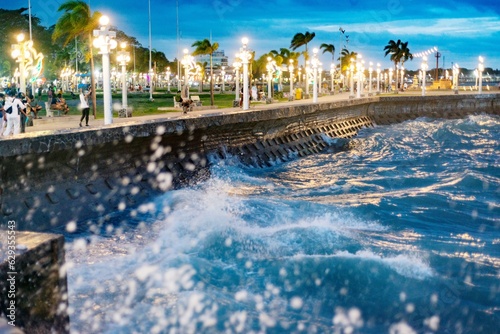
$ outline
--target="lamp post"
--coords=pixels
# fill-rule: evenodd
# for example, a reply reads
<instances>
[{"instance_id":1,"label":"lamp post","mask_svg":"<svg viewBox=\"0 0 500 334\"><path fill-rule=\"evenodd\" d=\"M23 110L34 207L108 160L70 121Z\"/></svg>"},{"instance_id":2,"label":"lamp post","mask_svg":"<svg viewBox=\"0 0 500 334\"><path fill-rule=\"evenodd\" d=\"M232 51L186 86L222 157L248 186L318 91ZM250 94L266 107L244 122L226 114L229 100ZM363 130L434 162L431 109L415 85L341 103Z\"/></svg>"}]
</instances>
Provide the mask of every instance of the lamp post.
<instances>
[{"instance_id":1,"label":"lamp post","mask_svg":"<svg viewBox=\"0 0 500 334\"><path fill-rule=\"evenodd\" d=\"M182 60L182 64L184 67L185 73L184 78L184 82L185 98L189 98L189 75L190 71L194 68L196 68L196 65L193 58L189 53L188 49L184 49L183 51L184 55Z\"/></svg>"},{"instance_id":2,"label":"lamp post","mask_svg":"<svg viewBox=\"0 0 500 334\"><path fill-rule=\"evenodd\" d=\"M453 75L454 89L454 93L457 94L458 94L458 86L459 70L459 66L456 62L453 66Z\"/></svg>"},{"instance_id":3,"label":"lamp post","mask_svg":"<svg viewBox=\"0 0 500 334\"><path fill-rule=\"evenodd\" d=\"M248 65L250 60L252 56L250 52L247 49L248 42L248 38L244 37L242 40L243 47L240 51L240 56L243 66L243 110L248 110L249 108L249 90Z\"/></svg>"},{"instance_id":4,"label":"lamp post","mask_svg":"<svg viewBox=\"0 0 500 334\"><path fill-rule=\"evenodd\" d=\"M225 70L225 66L222 66L221 69L222 84L221 93L224 93L225 89L225 74L226 74Z\"/></svg>"},{"instance_id":5,"label":"lamp post","mask_svg":"<svg viewBox=\"0 0 500 334\"><path fill-rule=\"evenodd\" d=\"M334 82L335 68L335 64L332 63L330 67L331 84L331 93L334 94L335 92Z\"/></svg>"},{"instance_id":6,"label":"lamp post","mask_svg":"<svg viewBox=\"0 0 500 334\"><path fill-rule=\"evenodd\" d=\"M100 29L93 30L93 36L96 37L93 42L94 47L99 48L102 55L103 85L104 125L108 125L113 123L111 105L112 101L111 94L110 71L110 63L109 54L110 50L116 48L117 44L116 40L114 39L116 36L116 32L108 30L109 18L104 15L99 19Z\"/></svg>"},{"instance_id":7,"label":"lamp post","mask_svg":"<svg viewBox=\"0 0 500 334\"><path fill-rule=\"evenodd\" d=\"M289 100L292 101L294 98L293 88L294 80L294 60L292 59L289 60L289 65L288 67L290 75L290 96Z\"/></svg>"},{"instance_id":8,"label":"lamp post","mask_svg":"<svg viewBox=\"0 0 500 334\"><path fill-rule=\"evenodd\" d=\"M313 56L311 64L312 65L313 75L313 103L317 103L318 101L318 60L317 56L318 50L319 49L315 48L313 50Z\"/></svg>"},{"instance_id":9,"label":"lamp post","mask_svg":"<svg viewBox=\"0 0 500 334\"><path fill-rule=\"evenodd\" d=\"M392 90L392 83L393 71L392 66L389 70L389 79L388 86L390 89L391 92Z\"/></svg>"},{"instance_id":10,"label":"lamp post","mask_svg":"<svg viewBox=\"0 0 500 334\"><path fill-rule=\"evenodd\" d=\"M350 70L350 93L349 98L354 98L354 76L355 62L355 58L351 58L350 63L349 72Z\"/></svg>"},{"instance_id":11,"label":"lamp post","mask_svg":"<svg viewBox=\"0 0 500 334\"><path fill-rule=\"evenodd\" d=\"M401 90L405 89L404 88L404 81L405 69L402 65L401 70Z\"/></svg>"},{"instance_id":12,"label":"lamp post","mask_svg":"<svg viewBox=\"0 0 500 334\"><path fill-rule=\"evenodd\" d=\"M16 37L18 44L11 45L12 51L11 55L19 65L20 92L26 93L26 78L31 72L31 77L27 79L31 82L32 94L35 95L34 87L34 83L42 70L43 54L36 51L36 50L33 46L33 40L24 41L25 35L21 33Z\"/></svg>"},{"instance_id":13,"label":"lamp post","mask_svg":"<svg viewBox=\"0 0 500 334\"><path fill-rule=\"evenodd\" d=\"M240 95L240 91L239 80L240 82L239 72L242 65L241 62L237 61L236 60L233 64L234 69L235 73L235 101L234 106L238 106L239 104ZM237 57L239 57L239 54L237 54Z\"/></svg>"},{"instance_id":14,"label":"lamp post","mask_svg":"<svg viewBox=\"0 0 500 334\"><path fill-rule=\"evenodd\" d=\"M373 62L369 62L369 96L372 96L372 80L373 66Z\"/></svg>"},{"instance_id":15,"label":"lamp post","mask_svg":"<svg viewBox=\"0 0 500 334\"><path fill-rule=\"evenodd\" d=\"M484 58L481 56L479 56L478 61L479 59L478 70L479 90L479 94L482 94L482 73L484 70Z\"/></svg>"},{"instance_id":16,"label":"lamp post","mask_svg":"<svg viewBox=\"0 0 500 334\"><path fill-rule=\"evenodd\" d=\"M306 93L305 93L307 98L309 98L309 86L311 74L310 62L308 61L306 61L305 66L305 81Z\"/></svg>"},{"instance_id":17,"label":"lamp post","mask_svg":"<svg viewBox=\"0 0 500 334\"><path fill-rule=\"evenodd\" d=\"M168 92L170 93L170 80L171 72L170 67L167 67L166 73L167 83Z\"/></svg>"},{"instance_id":18,"label":"lamp post","mask_svg":"<svg viewBox=\"0 0 500 334\"><path fill-rule=\"evenodd\" d=\"M272 80L272 76L274 72L274 69L273 62L272 58L268 56L267 59L267 63L266 67L267 71L268 92L268 100L272 100L272 92L271 88Z\"/></svg>"},{"instance_id":19,"label":"lamp post","mask_svg":"<svg viewBox=\"0 0 500 334\"><path fill-rule=\"evenodd\" d=\"M380 63L377 63L377 89L376 94L379 95L380 93L380 81L381 71L381 67Z\"/></svg>"},{"instance_id":20,"label":"lamp post","mask_svg":"<svg viewBox=\"0 0 500 334\"><path fill-rule=\"evenodd\" d=\"M424 55L422 58L421 71L422 69L422 96L425 96L426 92L426 73L428 66L427 60L428 60L427 56Z\"/></svg>"},{"instance_id":21,"label":"lamp post","mask_svg":"<svg viewBox=\"0 0 500 334\"><path fill-rule=\"evenodd\" d=\"M120 46L121 46L121 51L118 52L117 59L119 63L120 66L122 66L122 112L126 113L125 114L125 117L128 117L127 93L126 66L127 64L130 60L130 53L127 51L125 51L126 46L126 42L122 42Z\"/></svg>"},{"instance_id":22,"label":"lamp post","mask_svg":"<svg viewBox=\"0 0 500 334\"><path fill-rule=\"evenodd\" d=\"M357 79L357 92L356 96L357 98L361 98L362 80L362 56L359 54L358 53L356 60Z\"/></svg>"}]
</instances>

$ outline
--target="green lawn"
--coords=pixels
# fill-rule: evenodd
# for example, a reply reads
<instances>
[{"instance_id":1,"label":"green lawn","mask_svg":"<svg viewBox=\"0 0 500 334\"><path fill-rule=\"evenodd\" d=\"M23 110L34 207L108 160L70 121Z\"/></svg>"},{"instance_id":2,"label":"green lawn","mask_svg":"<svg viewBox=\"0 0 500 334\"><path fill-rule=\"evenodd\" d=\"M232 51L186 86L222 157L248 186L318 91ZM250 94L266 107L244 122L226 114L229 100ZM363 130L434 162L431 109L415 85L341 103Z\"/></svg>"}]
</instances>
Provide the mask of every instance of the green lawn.
<instances>
[{"instance_id":1,"label":"green lawn","mask_svg":"<svg viewBox=\"0 0 500 334\"><path fill-rule=\"evenodd\" d=\"M173 98L177 93L167 93L166 90L158 90L153 93L153 101L149 100L150 94L147 92L129 92L127 98L128 106L133 108L133 116L139 116L161 114L168 112L177 112L180 110L173 108ZM232 107L235 96L233 92L226 92L222 94L215 92L214 97L214 105L220 108L227 108ZM189 95L198 95L204 106L210 106L210 93L207 91L200 93L196 90L192 90ZM112 94L113 103L120 103L121 105L122 96L120 92ZM103 118L103 106L98 101L97 108L97 118ZM74 107L70 107L69 115L80 115L81 113L79 109ZM74 101L69 94L65 94L64 98L69 101ZM102 99L102 91L97 91L97 100ZM163 107L172 108L171 110L158 110L159 107Z\"/></svg>"}]
</instances>

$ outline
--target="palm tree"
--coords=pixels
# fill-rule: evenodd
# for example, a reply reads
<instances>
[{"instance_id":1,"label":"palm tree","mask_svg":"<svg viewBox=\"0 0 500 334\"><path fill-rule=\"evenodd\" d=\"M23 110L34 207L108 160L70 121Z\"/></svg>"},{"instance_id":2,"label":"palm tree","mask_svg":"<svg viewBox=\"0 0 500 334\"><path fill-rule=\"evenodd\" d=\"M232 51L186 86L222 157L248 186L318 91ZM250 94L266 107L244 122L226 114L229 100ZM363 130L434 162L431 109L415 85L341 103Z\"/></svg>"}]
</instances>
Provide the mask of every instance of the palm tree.
<instances>
[{"instance_id":1,"label":"palm tree","mask_svg":"<svg viewBox=\"0 0 500 334\"><path fill-rule=\"evenodd\" d=\"M301 33L297 33L293 38L291 42L290 49L295 50L300 47L304 45L305 45L305 49L304 58L305 62L307 61L308 57L308 43L315 37L315 33L306 32L305 34Z\"/></svg>"},{"instance_id":2,"label":"palm tree","mask_svg":"<svg viewBox=\"0 0 500 334\"><path fill-rule=\"evenodd\" d=\"M211 105L214 106L214 101L213 78L213 53L218 49L219 45L216 41L212 43L207 39L202 40L194 42L191 46L196 48L192 54L193 56L200 55L210 55L210 87Z\"/></svg>"},{"instance_id":3,"label":"palm tree","mask_svg":"<svg viewBox=\"0 0 500 334\"><path fill-rule=\"evenodd\" d=\"M390 40L386 46L384 47L385 53L384 57L390 54L390 60L394 62L396 74L396 92L397 90L398 82L399 82L397 66L402 56L401 49L401 40L397 39L399 40L396 43L394 40ZM389 83L390 86L393 83Z\"/></svg>"},{"instance_id":4,"label":"palm tree","mask_svg":"<svg viewBox=\"0 0 500 334\"><path fill-rule=\"evenodd\" d=\"M327 52L331 53L332 57L332 64L334 61L335 48L333 44L328 44L324 43L320 45L320 49L324 50L323 51L323 54Z\"/></svg>"},{"instance_id":5,"label":"palm tree","mask_svg":"<svg viewBox=\"0 0 500 334\"><path fill-rule=\"evenodd\" d=\"M58 11L64 11L63 15L57 21L52 37L54 41L60 38L64 38L63 45L65 46L71 41L80 36L87 40L90 54L88 55L91 65L91 85L94 92L95 92L94 62L93 55L92 33L94 29L97 29L99 25L98 21L101 15L99 12L92 13L89 6L86 2L79 0L69 0L58 7ZM92 93L92 102L94 118L96 118L96 94Z\"/></svg>"},{"instance_id":6,"label":"palm tree","mask_svg":"<svg viewBox=\"0 0 500 334\"><path fill-rule=\"evenodd\" d=\"M348 67L349 68L351 61L351 59L356 59L357 57L357 53L355 52L351 52L347 49L343 48L345 49L342 49L340 59L341 67L341 71L347 71Z\"/></svg>"}]
</instances>

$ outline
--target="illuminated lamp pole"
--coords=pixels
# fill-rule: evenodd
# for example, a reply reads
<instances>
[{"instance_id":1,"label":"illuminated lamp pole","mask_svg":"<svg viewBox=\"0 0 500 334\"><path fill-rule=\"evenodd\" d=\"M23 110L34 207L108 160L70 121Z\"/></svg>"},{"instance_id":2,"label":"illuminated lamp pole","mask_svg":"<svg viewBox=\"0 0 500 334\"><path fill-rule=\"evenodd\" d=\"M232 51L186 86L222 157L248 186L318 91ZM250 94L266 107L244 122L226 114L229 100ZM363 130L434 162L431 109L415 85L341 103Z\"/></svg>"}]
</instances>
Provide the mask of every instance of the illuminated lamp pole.
<instances>
[{"instance_id":1,"label":"illuminated lamp pole","mask_svg":"<svg viewBox=\"0 0 500 334\"><path fill-rule=\"evenodd\" d=\"M331 84L331 93L334 94L335 92L334 82L335 68L335 64L332 63L330 67Z\"/></svg>"},{"instance_id":2,"label":"illuminated lamp pole","mask_svg":"<svg viewBox=\"0 0 500 334\"><path fill-rule=\"evenodd\" d=\"M381 71L381 67L380 63L377 63L377 70L376 68L377 76L377 89L376 93L377 95L380 94L380 81Z\"/></svg>"},{"instance_id":3,"label":"illuminated lamp pole","mask_svg":"<svg viewBox=\"0 0 500 334\"><path fill-rule=\"evenodd\" d=\"M357 92L356 96L357 98L361 98L362 82L362 57L359 53L357 56L356 62L357 78Z\"/></svg>"},{"instance_id":4,"label":"illuminated lamp pole","mask_svg":"<svg viewBox=\"0 0 500 334\"><path fill-rule=\"evenodd\" d=\"M318 49L314 47L313 52L313 57L311 63L312 68L313 72L313 103L317 103L318 101L318 57L317 59Z\"/></svg>"},{"instance_id":5,"label":"illuminated lamp pole","mask_svg":"<svg viewBox=\"0 0 500 334\"><path fill-rule=\"evenodd\" d=\"M249 108L249 85L248 68L249 62L252 56L251 52L247 50L247 46L249 41L245 36L242 40L243 47L240 51L240 56L243 66L243 110L248 110Z\"/></svg>"},{"instance_id":6,"label":"illuminated lamp pole","mask_svg":"<svg viewBox=\"0 0 500 334\"><path fill-rule=\"evenodd\" d=\"M349 98L354 98L354 75L355 63L355 59L353 58L351 58L350 65L350 93Z\"/></svg>"},{"instance_id":7,"label":"illuminated lamp pole","mask_svg":"<svg viewBox=\"0 0 500 334\"><path fill-rule=\"evenodd\" d=\"M271 88L272 80L272 75L274 71L273 61L271 57L267 57L267 63L266 67L267 71L268 92L268 99L271 100L272 100L272 92Z\"/></svg>"},{"instance_id":8,"label":"illuminated lamp pole","mask_svg":"<svg viewBox=\"0 0 500 334\"><path fill-rule=\"evenodd\" d=\"M289 99L291 102L294 98L293 88L294 80L294 60L292 59L289 60L289 65L288 67L290 75L290 95Z\"/></svg>"},{"instance_id":9,"label":"illuminated lamp pole","mask_svg":"<svg viewBox=\"0 0 500 334\"><path fill-rule=\"evenodd\" d=\"M124 51L127 45L125 41L120 44L121 49L122 50L118 52L117 59L118 61L120 66L122 66L122 112L126 113L125 114L125 117L128 117L127 93L127 80L126 68L127 64L130 60L130 54L128 51Z\"/></svg>"},{"instance_id":10,"label":"illuminated lamp pole","mask_svg":"<svg viewBox=\"0 0 500 334\"><path fill-rule=\"evenodd\" d=\"M116 48L117 44L116 40L114 39L116 36L116 32L108 30L109 20L107 16L103 15L99 20L101 28L93 31L93 36L96 37L93 42L94 47L99 48L102 55L103 84L103 93L104 115L104 124L108 125L113 123L111 106L112 102L110 76L110 61L109 54L110 50Z\"/></svg>"},{"instance_id":11,"label":"illuminated lamp pole","mask_svg":"<svg viewBox=\"0 0 500 334\"><path fill-rule=\"evenodd\" d=\"M225 66L222 66L221 69L222 84L221 93L223 94L225 90L225 74L226 74L225 70Z\"/></svg>"},{"instance_id":12,"label":"illuminated lamp pole","mask_svg":"<svg viewBox=\"0 0 500 334\"><path fill-rule=\"evenodd\" d=\"M372 80L373 66L373 62L369 62L369 96L373 95L372 94Z\"/></svg>"},{"instance_id":13,"label":"illuminated lamp pole","mask_svg":"<svg viewBox=\"0 0 500 334\"><path fill-rule=\"evenodd\" d=\"M166 73L167 83L168 92L170 93L170 86L171 82L170 80L171 72L170 67L167 67Z\"/></svg>"},{"instance_id":14,"label":"illuminated lamp pole","mask_svg":"<svg viewBox=\"0 0 500 334\"><path fill-rule=\"evenodd\" d=\"M458 88L459 70L459 65L455 63L453 66L453 73L454 89L454 93L457 94L458 94Z\"/></svg>"},{"instance_id":15,"label":"illuminated lamp pole","mask_svg":"<svg viewBox=\"0 0 500 334\"><path fill-rule=\"evenodd\" d=\"M188 49L184 49L183 51L184 55L182 61L182 63L184 67L185 72L184 79L184 85L183 92L185 89L185 94L186 94L185 98L189 98L189 73L192 68L194 68L193 59L193 58L189 53Z\"/></svg>"},{"instance_id":16,"label":"illuminated lamp pole","mask_svg":"<svg viewBox=\"0 0 500 334\"><path fill-rule=\"evenodd\" d=\"M404 88L404 79L405 73L405 69L402 65L401 70L401 90L405 89Z\"/></svg>"},{"instance_id":17,"label":"illuminated lamp pole","mask_svg":"<svg viewBox=\"0 0 500 334\"><path fill-rule=\"evenodd\" d=\"M31 74L31 78L28 78L32 85L32 94L35 95L34 84L36 82L36 78L38 77L42 70L42 61L44 57L42 53L37 52L33 46L33 40L24 41L24 34L21 33L17 35L17 40L18 44L14 44L11 46L12 50L11 56L19 63L19 86L21 92L26 93L26 76Z\"/></svg>"},{"instance_id":18,"label":"illuminated lamp pole","mask_svg":"<svg viewBox=\"0 0 500 334\"><path fill-rule=\"evenodd\" d=\"M389 70L389 79L388 86L389 84L388 88L389 86L391 91L392 91L392 85L393 71L392 66Z\"/></svg>"},{"instance_id":19,"label":"illuminated lamp pole","mask_svg":"<svg viewBox=\"0 0 500 334\"><path fill-rule=\"evenodd\" d=\"M242 66L241 62L237 61L236 60L233 64L234 69L235 73L235 99L234 106L238 106L239 105L240 95L240 78L239 74L241 66ZM237 57L239 57L239 54L237 54Z\"/></svg>"},{"instance_id":20,"label":"illuminated lamp pole","mask_svg":"<svg viewBox=\"0 0 500 334\"><path fill-rule=\"evenodd\" d=\"M422 96L425 96L426 94L426 72L428 68L428 65L427 60L428 60L427 56L424 55L422 58L421 71L422 69Z\"/></svg>"},{"instance_id":21,"label":"illuminated lamp pole","mask_svg":"<svg viewBox=\"0 0 500 334\"><path fill-rule=\"evenodd\" d=\"M479 94L482 94L482 73L484 70L484 58L481 56L479 56L478 72L479 82L479 91L478 89Z\"/></svg>"}]
</instances>

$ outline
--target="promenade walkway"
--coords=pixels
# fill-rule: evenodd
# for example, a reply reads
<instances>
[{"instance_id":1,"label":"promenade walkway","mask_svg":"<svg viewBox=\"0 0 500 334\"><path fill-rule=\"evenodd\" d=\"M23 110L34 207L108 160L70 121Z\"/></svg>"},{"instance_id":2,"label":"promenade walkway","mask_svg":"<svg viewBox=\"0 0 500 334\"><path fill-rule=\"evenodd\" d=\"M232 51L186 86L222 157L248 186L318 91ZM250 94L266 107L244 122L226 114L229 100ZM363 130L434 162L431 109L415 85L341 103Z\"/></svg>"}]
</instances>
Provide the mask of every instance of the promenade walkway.
<instances>
[{"instance_id":1,"label":"promenade walkway","mask_svg":"<svg viewBox=\"0 0 500 334\"><path fill-rule=\"evenodd\" d=\"M43 118L34 120L34 126L30 127L26 127L26 133L17 136L27 136L32 137L38 135L59 132L84 131L91 129L95 130L106 127L103 119L94 119L91 114L88 127L79 127L80 116L72 115L67 116L45 117L45 110L41 110L40 114ZM145 116L134 116L130 118L118 118L115 111L113 118L113 126L131 125L153 120L172 120L207 116L245 112L237 106L236 108L206 109L193 110L187 114L183 114L181 110L177 111L166 111L162 114L149 115ZM262 103L252 103L248 111L253 111L269 109L291 105L305 105L313 103L312 98L306 99L268 104ZM326 95L318 98L318 103L324 103L349 99L349 92ZM412 91L401 92L398 94L381 94L380 96L388 97L421 96L421 91ZM449 95L453 95L454 91L429 91L425 94L428 96ZM468 94L477 94L477 92L465 91L460 91L459 95ZM500 91L496 90L486 91L483 93L499 93ZM12 137L0 137L1 141ZM365 94L365 98L369 94ZM168 110L175 110L172 108Z\"/></svg>"}]
</instances>

